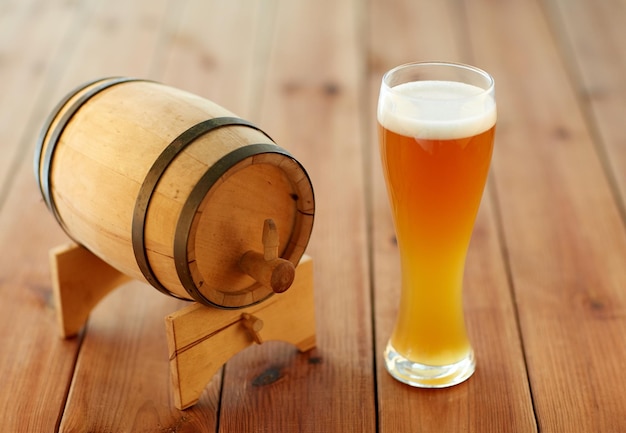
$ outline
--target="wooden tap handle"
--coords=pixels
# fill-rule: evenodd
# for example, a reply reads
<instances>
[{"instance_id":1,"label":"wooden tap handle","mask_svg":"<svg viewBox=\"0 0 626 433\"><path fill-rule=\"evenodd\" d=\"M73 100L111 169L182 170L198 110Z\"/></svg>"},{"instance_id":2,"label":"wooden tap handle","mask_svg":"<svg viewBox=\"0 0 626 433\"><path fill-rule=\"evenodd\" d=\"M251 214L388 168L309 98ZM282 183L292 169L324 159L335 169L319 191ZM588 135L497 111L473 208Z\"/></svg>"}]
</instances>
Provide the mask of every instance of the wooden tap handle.
<instances>
[{"instance_id":1,"label":"wooden tap handle","mask_svg":"<svg viewBox=\"0 0 626 433\"><path fill-rule=\"evenodd\" d=\"M293 264L287 260L280 258L267 261L263 254L251 250L245 253L240 259L239 264L241 269L260 283L270 288L276 293L281 293L287 290L291 285L295 277L295 268Z\"/></svg>"},{"instance_id":2,"label":"wooden tap handle","mask_svg":"<svg viewBox=\"0 0 626 433\"><path fill-rule=\"evenodd\" d=\"M257 344L262 344L263 341L261 337L260 332L264 325L262 320L252 315L247 313L243 313L241 318L243 325L248 331L250 335Z\"/></svg>"},{"instance_id":3,"label":"wooden tap handle","mask_svg":"<svg viewBox=\"0 0 626 433\"><path fill-rule=\"evenodd\" d=\"M248 251L240 258L239 265L242 270L252 277L258 282L270 288L276 293L281 293L287 290L292 284L295 277L295 266L289 261L278 257L279 240L276 225L272 219L266 219L264 222L262 241L264 249L264 253L262 254L252 250Z\"/></svg>"}]
</instances>

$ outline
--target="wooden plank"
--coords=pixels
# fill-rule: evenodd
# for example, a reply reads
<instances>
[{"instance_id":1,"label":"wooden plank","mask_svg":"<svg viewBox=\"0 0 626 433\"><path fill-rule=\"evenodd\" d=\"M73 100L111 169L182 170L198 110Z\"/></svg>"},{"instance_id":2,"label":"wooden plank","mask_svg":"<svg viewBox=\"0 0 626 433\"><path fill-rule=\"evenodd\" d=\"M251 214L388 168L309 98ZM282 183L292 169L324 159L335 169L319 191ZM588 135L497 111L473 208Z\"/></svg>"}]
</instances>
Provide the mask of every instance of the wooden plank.
<instances>
[{"instance_id":1,"label":"wooden plank","mask_svg":"<svg viewBox=\"0 0 626 433\"><path fill-rule=\"evenodd\" d=\"M467 7L476 59L494 72L499 83L498 93L501 107L499 146L494 165L495 182L518 311L539 429L543 432L625 431L626 426L623 414L626 379L622 373L626 350L623 340L626 330L626 300L623 289L626 284L626 233L614 200L575 91L581 84L573 81L561 57L543 13L537 2L524 1L500 3L472 1ZM510 57L511 47L515 47L515 55Z\"/></svg>"},{"instance_id":2,"label":"wooden plank","mask_svg":"<svg viewBox=\"0 0 626 433\"><path fill-rule=\"evenodd\" d=\"M626 91L624 71L626 67L626 50L622 42L626 39L626 28L623 24L626 19L626 3L619 0L611 0L595 3L582 0L574 1L548 0L544 2L562 47L561 51L566 54L569 67L568 72L577 79L579 96L582 103L582 108L609 176L621 198L622 213L626 207L626 177L622 175L626 170L626 129L621 127L626 111Z\"/></svg>"},{"instance_id":3,"label":"wooden plank","mask_svg":"<svg viewBox=\"0 0 626 433\"><path fill-rule=\"evenodd\" d=\"M306 354L301 354L291 345L273 342L253 347L234 357L225 368L220 431L299 431L303 432L352 431L375 432L375 405L371 339L371 322L363 184L362 139L359 122L360 72L364 61L359 32L363 10L360 2L324 0L313 2L282 1L277 3L269 69L263 89L261 109L255 116L257 123L304 165L311 177L316 195L316 211L314 229L307 252L314 258L316 315L318 325L317 348Z\"/></svg>"},{"instance_id":4,"label":"wooden plank","mask_svg":"<svg viewBox=\"0 0 626 433\"><path fill-rule=\"evenodd\" d=\"M5 182L9 188L21 159L30 157L31 144L27 141L37 127L32 120L33 112L37 111L38 104L41 100L41 94L45 89L47 74L52 66L62 55L57 52L66 40L68 28L80 18L81 6L69 7L62 1L49 1L42 5L34 4L30 1L3 3L4 11L0 13L0 99L0 131L2 156L0 160L0 207L5 196L1 191Z\"/></svg>"},{"instance_id":5,"label":"wooden plank","mask_svg":"<svg viewBox=\"0 0 626 433\"><path fill-rule=\"evenodd\" d=\"M32 166L28 164L22 166L16 177L0 219L0 243L4 248L3 259L0 263L0 335L0 370L3 376L0 391L0 416L7 431L53 431L62 411L72 374L80 339L62 340L59 336L50 285L47 251L49 245L62 242L64 237L60 230L48 221L45 208L38 197L39 193L32 178Z\"/></svg>"},{"instance_id":6,"label":"wooden plank","mask_svg":"<svg viewBox=\"0 0 626 433\"><path fill-rule=\"evenodd\" d=\"M175 409L170 387L168 350L163 320L166 315L185 306L183 302L164 296L146 284L134 282L121 287L109 295L93 312L88 327L81 349L60 430L64 432L79 431L116 431L123 432L146 431L163 431L194 432L215 431L215 427L221 377L217 374L204 391L197 405L185 412Z\"/></svg>"},{"instance_id":7,"label":"wooden plank","mask_svg":"<svg viewBox=\"0 0 626 433\"><path fill-rule=\"evenodd\" d=\"M375 108L382 74L392 67L408 61L443 60L473 63L465 29L474 25L472 21L464 22L464 17L456 2L373 1L370 9L372 60L369 95L371 108L367 118L370 128L372 187L373 242L378 393L381 432L409 431L416 432L447 431L464 431L473 432L498 431L537 432L515 314L515 309L506 275L506 265L502 259L494 206L488 190L483 198L468 255L464 285L465 311L469 334L477 356L477 372L466 382L451 388L434 390L412 388L395 381L385 370L381 354L388 340L395 322L400 290L399 257L380 163L375 126L376 119ZM393 30L399 27L410 31L399 34ZM501 145L497 138L496 147Z\"/></svg>"},{"instance_id":8,"label":"wooden plank","mask_svg":"<svg viewBox=\"0 0 626 433\"><path fill-rule=\"evenodd\" d=\"M22 69L18 67L19 61L14 55L15 36L19 27L26 25L30 17L28 16L27 11L29 4L28 2L15 3L5 2L0 5L0 90L8 91L11 87L14 77ZM1 207L4 195L3 190L5 182L9 176L9 169L14 159L15 148L12 144L16 139L11 140L10 119L18 113L8 112L10 98L2 98L0 101L0 109L3 113L7 112L6 116L0 117L0 136L6 138L1 145L0 149L3 153L3 158L0 158L0 207Z\"/></svg>"},{"instance_id":9,"label":"wooden plank","mask_svg":"<svg viewBox=\"0 0 626 433\"><path fill-rule=\"evenodd\" d=\"M0 263L0 367L3 385L0 389L0 418L6 431L54 431L63 408L79 345L80 339L66 341L59 339L50 289L50 277L47 249L65 238L47 214L33 178L31 151L40 125L35 120L42 94L47 84L47 75L55 63L65 61L65 57L58 51L67 35L69 27L81 17L81 6L69 6L63 1L49 1L44 5L21 2L3 2L0 47L0 89L3 95L0 101L0 186L0 243L3 247L3 259Z\"/></svg>"},{"instance_id":10,"label":"wooden plank","mask_svg":"<svg viewBox=\"0 0 626 433\"><path fill-rule=\"evenodd\" d=\"M267 66L267 59L271 35L271 27L275 6L274 2L258 0L208 1L192 0L185 3L176 3L176 12L182 17L164 30L168 36L161 51L163 54L154 68L159 71L159 78L169 85L181 88L211 100L242 117L253 122L258 119L259 95Z\"/></svg>"},{"instance_id":11,"label":"wooden plank","mask_svg":"<svg viewBox=\"0 0 626 433\"><path fill-rule=\"evenodd\" d=\"M84 5L81 20L74 30L74 33L63 48L68 58L61 63L56 63L48 75L52 91L46 95L52 103L55 103L76 87L88 81L100 78L114 76L127 76L151 79L157 78L153 65L158 62L161 55L160 49L164 20L169 18L169 3L165 0L150 3L144 0L133 2L117 2L107 5L91 0ZM46 109L51 110L49 104Z\"/></svg>"}]
</instances>

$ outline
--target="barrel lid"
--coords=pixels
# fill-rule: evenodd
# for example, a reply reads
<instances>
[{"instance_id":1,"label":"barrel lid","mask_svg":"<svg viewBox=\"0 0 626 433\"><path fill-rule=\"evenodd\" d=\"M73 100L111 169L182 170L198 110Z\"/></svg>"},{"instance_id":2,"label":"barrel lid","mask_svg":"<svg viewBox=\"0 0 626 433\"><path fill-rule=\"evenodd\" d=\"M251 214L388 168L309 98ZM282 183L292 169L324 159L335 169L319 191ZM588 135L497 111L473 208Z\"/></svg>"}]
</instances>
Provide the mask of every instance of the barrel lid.
<instances>
[{"instance_id":1,"label":"barrel lid","mask_svg":"<svg viewBox=\"0 0 626 433\"><path fill-rule=\"evenodd\" d=\"M264 223L268 218L274 221L278 231L279 245L279 256L297 265L307 246L313 224L314 210L313 190L307 172L288 152L273 144L263 143L245 146L225 156L214 167L214 173L207 172L191 193L179 220L174 241L174 257L178 273L183 285L194 299L224 308L238 308L260 302L273 294L271 288L260 284L243 272L239 265L241 257L248 251L263 251L262 239Z\"/></svg>"}]
</instances>

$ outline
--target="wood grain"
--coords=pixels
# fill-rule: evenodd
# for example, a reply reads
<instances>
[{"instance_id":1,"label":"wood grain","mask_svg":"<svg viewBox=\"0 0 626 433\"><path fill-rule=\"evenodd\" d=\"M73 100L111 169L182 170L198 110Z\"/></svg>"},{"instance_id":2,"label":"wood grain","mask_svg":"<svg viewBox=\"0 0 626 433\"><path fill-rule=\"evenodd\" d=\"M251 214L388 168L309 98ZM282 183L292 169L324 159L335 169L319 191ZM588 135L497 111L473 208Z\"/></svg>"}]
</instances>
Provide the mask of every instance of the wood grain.
<instances>
[{"instance_id":1,"label":"wood grain","mask_svg":"<svg viewBox=\"0 0 626 433\"><path fill-rule=\"evenodd\" d=\"M183 412L176 410L169 385L169 360L163 320L165 316L185 306L183 302L164 296L144 283L134 282L121 287L110 294L92 313L77 362L75 374L60 428L64 432L99 431L120 431L127 432L140 431L148 426L155 429L172 429L183 432L215 431L217 407L219 403L220 375L215 375L204 391L199 403L190 410Z\"/></svg>"},{"instance_id":2,"label":"wood grain","mask_svg":"<svg viewBox=\"0 0 626 433\"><path fill-rule=\"evenodd\" d=\"M549 15L551 27L555 29L555 33L568 64L568 73L578 82L577 95L581 103L581 110L607 174L621 200L620 206L623 214L626 200L626 178L623 174L626 169L626 129L614 126L621 122L626 111L624 104L626 97L626 89L623 71L626 66L626 52L622 42L626 37L626 29L622 24L626 18L626 4L618 0L611 0L596 4L579 0L571 2L553 0L546 1L545 7Z\"/></svg>"},{"instance_id":3,"label":"wood grain","mask_svg":"<svg viewBox=\"0 0 626 433\"><path fill-rule=\"evenodd\" d=\"M0 403L0 417L3 429L10 431L54 431L64 405L79 346L80 340L63 341L59 338L50 288L50 275L47 260L48 249L65 238L52 221L46 221L41 218L44 207L33 179L30 150L37 134L39 108L49 72L58 59L55 55L62 46L65 33L62 29L74 23L79 13L73 8L66 8L59 2L50 2L38 13L32 2L3 2L0 29L0 83L2 94L0 101L0 147L2 154L0 162L0 243L4 251L0 265L0 363L1 380ZM48 32L55 26L59 26L59 32Z\"/></svg>"},{"instance_id":4,"label":"wood grain","mask_svg":"<svg viewBox=\"0 0 626 433\"><path fill-rule=\"evenodd\" d=\"M499 96L506 108L500 119L500 150L496 155L494 170L503 230L522 333L533 397L540 431L623 431L625 427L621 400L624 379L620 372L626 353L622 338L626 329L624 310L624 290L626 271L620 258L626 253L626 233L575 91L577 87L568 71L541 7L534 2L499 4L472 2L473 9L469 8L476 59L493 70L500 84ZM515 58L504 56L513 44L517 47Z\"/></svg>"},{"instance_id":5,"label":"wood grain","mask_svg":"<svg viewBox=\"0 0 626 433\"><path fill-rule=\"evenodd\" d=\"M22 158L31 158L27 150L31 148L29 140L32 136L29 127L34 125L31 117L45 90L46 79L56 61L55 53L63 47L65 32L61 30L72 25L78 14L77 9L64 7L60 2L54 1L48 2L38 10L34 1L3 2L4 9L0 12L0 93L0 110L3 114L0 123L0 133L3 139L2 154L0 160L0 191L8 191L1 187L4 184L11 185ZM0 193L0 206L6 195ZM50 31L54 26L58 26L58 31Z\"/></svg>"},{"instance_id":6,"label":"wood grain","mask_svg":"<svg viewBox=\"0 0 626 433\"><path fill-rule=\"evenodd\" d=\"M626 194L624 136L625 3L621 0L588 1L582 0L384 0L206 0L110 0L0 0L0 247L0 419L4 432L197 431L391 432L402 431L535 432L626 432L624 378L626 319ZM196 407L177 411L170 393L167 346L163 317L186 305L136 281L120 287L97 305L80 337L63 341L57 334L47 250L69 241L44 206L33 177L32 150L45 117L68 91L93 78L121 75L157 80L211 100L259 126L303 163L312 178L317 206L313 233L307 253L313 257L318 348L303 354L291 344L273 341L251 346L231 359L206 387ZM399 288L397 253L376 147L375 105L382 72L400 63L435 59L469 62L495 75L499 115L492 172L477 221L466 268L465 303L469 332L478 356L478 372L467 382L451 389L434 391L409 389L393 380L384 370L381 353L393 325Z\"/></svg>"},{"instance_id":7,"label":"wood grain","mask_svg":"<svg viewBox=\"0 0 626 433\"><path fill-rule=\"evenodd\" d=\"M38 197L38 192L32 180L32 167L28 164L23 166L15 175L14 184L6 201L0 220L0 243L5 249L0 266L0 295L3 300L0 305L0 368L3 377L0 395L0 418L6 431L53 431L64 405L68 387L72 377L75 359L80 343L80 339L64 341L59 336L50 286L50 275L47 258L47 248L64 241L62 233L52 222L42 223L41 216L45 209Z\"/></svg>"}]
</instances>

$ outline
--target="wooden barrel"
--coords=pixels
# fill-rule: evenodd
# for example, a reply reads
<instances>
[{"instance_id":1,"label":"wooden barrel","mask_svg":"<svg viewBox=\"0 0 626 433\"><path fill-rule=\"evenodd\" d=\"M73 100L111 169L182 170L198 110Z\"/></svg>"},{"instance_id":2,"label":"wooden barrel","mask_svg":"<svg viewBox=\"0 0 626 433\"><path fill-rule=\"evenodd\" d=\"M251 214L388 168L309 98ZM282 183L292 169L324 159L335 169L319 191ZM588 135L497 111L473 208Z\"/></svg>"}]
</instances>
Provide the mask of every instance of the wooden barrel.
<instances>
[{"instance_id":1,"label":"wooden barrel","mask_svg":"<svg viewBox=\"0 0 626 433\"><path fill-rule=\"evenodd\" d=\"M246 252L262 250L264 220L273 219L278 235L278 255L296 266L306 248L312 229L314 214L314 196L310 179L301 164L257 127L212 102L189 93L154 82L129 78L107 78L86 84L68 95L54 110L42 130L35 156L35 172L45 202L59 223L71 238L123 273L146 281L159 290L173 296L223 308L239 308L261 302L273 293L272 289L260 283L241 270L239 260Z\"/></svg>"}]
</instances>

